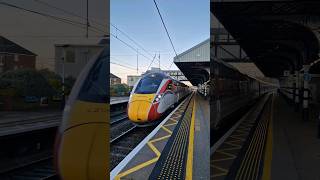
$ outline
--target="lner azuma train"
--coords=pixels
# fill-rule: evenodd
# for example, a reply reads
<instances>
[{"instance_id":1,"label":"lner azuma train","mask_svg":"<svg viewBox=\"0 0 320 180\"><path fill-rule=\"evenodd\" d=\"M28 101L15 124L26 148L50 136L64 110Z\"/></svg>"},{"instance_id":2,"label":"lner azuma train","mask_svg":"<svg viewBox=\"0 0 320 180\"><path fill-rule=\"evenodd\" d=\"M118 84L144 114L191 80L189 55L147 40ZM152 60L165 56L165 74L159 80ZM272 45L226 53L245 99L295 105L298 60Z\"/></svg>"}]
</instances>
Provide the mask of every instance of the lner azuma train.
<instances>
[{"instance_id":1,"label":"lner azuma train","mask_svg":"<svg viewBox=\"0 0 320 180\"><path fill-rule=\"evenodd\" d=\"M211 80L210 95L210 107L211 111L210 118L210 124L212 131L217 130L228 123L226 120L235 113L261 96L266 93L274 90L278 87L276 84L269 83L242 73L235 68L229 64L217 59L212 60L210 82Z\"/></svg>"},{"instance_id":2,"label":"lner azuma train","mask_svg":"<svg viewBox=\"0 0 320 180\"><path fill-rule=\"evenodd\" d=\"M138 125L143 125L152 124L158 121L164 113L185 97L190 93L189 87L183 83L180 82L163 73L159 72L151 72L146 74L140 78L133 88L131 92L128 104L127 111L129 119L134 123Z\"/></svg>"},{"instance_id":3,"label":"lner azuma train","mask_svg":"<svg viewBox=\"0 0 320 180\"><path fill-rule=\"evenodd\" d=\"M95 57L88 62L81 73L79 75L75 84L72 89L71 93L64 109L62 121L57 133L55 148L55 163L60 179L70 180L71 179L83 180L92 179L105 179L108 177L109 151L108 139L109 131L109 90L108 86L109 76L109 47L107 46Z\"/></svg>"}]
</instances>

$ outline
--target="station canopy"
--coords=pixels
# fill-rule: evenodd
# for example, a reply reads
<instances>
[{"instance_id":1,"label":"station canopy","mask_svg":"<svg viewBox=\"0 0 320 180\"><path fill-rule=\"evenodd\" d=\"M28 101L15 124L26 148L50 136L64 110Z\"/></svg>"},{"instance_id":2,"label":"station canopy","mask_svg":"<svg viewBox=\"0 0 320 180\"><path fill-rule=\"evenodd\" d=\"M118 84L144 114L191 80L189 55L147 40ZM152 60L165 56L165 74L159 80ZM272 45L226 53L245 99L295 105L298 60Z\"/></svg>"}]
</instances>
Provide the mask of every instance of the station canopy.
<instances>
[{"instance_id":1,"label":"station canopy","mask_svg":"<svg viewBox=\"0 0 320 180\"><path fill-rule=\"evenodd\" d=\"M211 0L211 12L221 23L226 29L236 40L244 50L249 57L266 76L273 77L278 77L282 76L285 70L293 71L302 69L303 65L308 65L319 59L319 47L320 1L280 1L274 0L264 1L250 0L252 1L230 0L221 1L219 0Z\"/></svg>"},{"instance_id":2,"label":"station canopy","mask_svg":"<svg viewBox=\"0 0 320 180\"><path fill-rule=\"evenodd\" d=\"M176 65L190 82L191 82L192 85L197 86L198 84L202 84L207 81L209 80L210 66L210 39L208 39L191 48L175 57L174 58L174 62Z\"/></svg>"}]
</instances>

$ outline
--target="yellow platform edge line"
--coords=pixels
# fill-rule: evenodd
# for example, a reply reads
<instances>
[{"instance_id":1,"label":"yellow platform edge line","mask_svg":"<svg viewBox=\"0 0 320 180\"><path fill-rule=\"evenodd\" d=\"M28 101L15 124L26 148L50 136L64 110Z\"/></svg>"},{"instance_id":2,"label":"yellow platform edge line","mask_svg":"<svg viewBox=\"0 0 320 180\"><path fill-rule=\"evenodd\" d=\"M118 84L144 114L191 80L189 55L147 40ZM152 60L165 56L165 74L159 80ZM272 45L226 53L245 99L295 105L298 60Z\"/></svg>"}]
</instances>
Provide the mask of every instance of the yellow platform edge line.
<instances>
[{"instance_id":1,"label":"yellow platform edge line","mask_svg":"<svg viewBox=\"0 0 320 180\"><path fill-rule=\"evenodd\" d=\"M172 134L172 131L163 126L160 127L169 133L167 134L169 135L164 136L151 140L148 142L147 143L148 147L155 153L156 157L144 162L137 165L123 172L122 172L115 176L114 180L119 180L123 177L128 175L139 170L152 164L156 162L157 162L160 157L161 153L159 151L153 144L155 142L169 138ZM175 124L170 124L173 125Z\"/></svg>"},{"instance_id":2,"label":"yellow platform edge line","mask_svg":"<svg viewBox=\"0 0 320 180\"><path fill-rule=\"evenodd\" d=\"M194 139L194 133L195 115L195 109L196 107L195 98L193 104L193 109L192 114L190 128L189 136L188 153L187 161L186 172L186 180L192 180L193 176L193 157Z\"/></svg>"},{"instance_id":3,"label":"yellow platform edge line","mask_svg":"<svg viewBox=\"0 0 320 180\"><path fill-rule=\"evenodd\" d=\"M122 173L118 174L115 178L115 180L119 180L123 177L128 175L132 173L145 167L158 161L159 157L155 157L157 158L154 158L150 160L140 164Z\"/></svg>"},{"instance_id":4,"label":"yellow platform edge line","mask_svg":"<svg viewBox=\"0 0 320 180\"><path fill-rule=\"evenodd\" d=\"M272 100L272 104L270 118L268 131L267 140L265 155L264 160L263 172L262 176L262 180L271 180L271 165L272 161L273 137L273 123L274 103L275 99L274 101L275 94L273 94Z\"/></svg>"}]
</instances>

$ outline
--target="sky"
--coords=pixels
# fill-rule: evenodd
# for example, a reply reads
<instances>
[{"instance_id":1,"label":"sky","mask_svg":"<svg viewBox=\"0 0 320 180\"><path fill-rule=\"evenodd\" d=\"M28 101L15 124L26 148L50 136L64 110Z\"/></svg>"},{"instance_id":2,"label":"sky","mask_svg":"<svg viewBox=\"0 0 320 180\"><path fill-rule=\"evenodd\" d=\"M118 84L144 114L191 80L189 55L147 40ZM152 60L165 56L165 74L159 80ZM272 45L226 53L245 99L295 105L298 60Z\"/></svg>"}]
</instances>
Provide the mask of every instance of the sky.
<instances>
[{"instance_id":1,"label":"sky","mask_svg":"<svg viewBox=\"0 0 320 180\"><path fill-rule=\"evenodd\" d=\"M109 24L109 9L108 0L89 0L89 12L90 24L101 29L101 32L97 32L89 31L89 38L85 38L86 31L84 27L78 27L35 14L9 7L0 4L0 35L5 37L12 41L37 54L37 68L49 68L53 70L54 64L54 44L97 44L103 35L108 33L109 30L107 24ZM86 0L6 0L2 0L1 2L6 2L20 7L39 12L48 14L62 18L66 18L70 20L85 23L85 19L77 17L51 7L46 4L60 8L78 15L82 17L86 15ZM97 21L100 25L93 23Z\"/></svg>"},{"instance_id":2,"label":"sky","mask_svg":"<svg viewBox=\"0 0 320 180\"><path fill-rule=\"evenodd\" d=\"M158 58L160 52L160 68L165 70L169 69L175 55L155 6L153 0L111 0L110 3L110 21L112 25L110 27L111 36L110 41L111 65L110 71L121 78L123 83L127 82L127 75L137 75L137 53L134 49L138 49L138 56L139 74L145 72L151 63L154 56L157 58L150 67L159 67L159 62ZM209 38L210 34L210 9L209 0L156 0L158 6L176 50L177 54L181 53ZM127 35L141 46L139 46L130 40ZM179 69L173 64L170 69ZM121 40L130 45L132 48L129 47L119 40ZM125 32L125 35L119 31ZM118 31L115 27L119 29Z\"/></svg>"}]
</instances>

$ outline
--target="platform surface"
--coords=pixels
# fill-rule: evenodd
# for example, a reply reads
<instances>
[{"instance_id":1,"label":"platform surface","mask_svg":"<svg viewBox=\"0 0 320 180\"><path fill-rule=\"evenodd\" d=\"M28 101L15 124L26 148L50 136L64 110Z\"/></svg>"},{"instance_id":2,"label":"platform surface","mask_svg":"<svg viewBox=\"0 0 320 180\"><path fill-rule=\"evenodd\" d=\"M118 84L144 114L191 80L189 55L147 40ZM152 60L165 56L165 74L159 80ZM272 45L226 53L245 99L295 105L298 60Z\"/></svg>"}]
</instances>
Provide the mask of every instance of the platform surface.
<instances>
[{"instance_id":1,"label":"platform surface","mask_svg":"<svg viewBox=\"0 0 320 180\"><path fill-rule=\"evenodd\" d=\"M275 97L273 127L273 141L272 156L271 179L276 180L290 179L291 180L320 180L320 139L317 138L317 123L315 118L307 122L302 121L301 112L294 112L294 107L289 105L281 95Z\"/></svg>"},{"instance_id":2,"label":"platform surface","mask_svg":"<svg viewBox=\"0 0 320 180\"><path fill-rule=\"evenodd\" d=\"M110 103L111 105L121 103L128 102L129 98L129 96L126 96L122 97L110 97Z\"/></svg>"},{"instance_id":3,"label":"platform surface","mask_svg":"<svg viewBox=\"0 0 320 180\"><path fill-rule=\"evenodd\" d=\"M197 94L195 94L190 101L190 103L182 103L180 106L165 123L161 125L158 131L145 144L134 157L131 158L125 165L115 178L116 179L152 179L156 178L183 179L190 179L191 175L195 179L209 179L210 175L210 149L208 145L209 141L209 119L210 115L209 110L209 102L201 97Z\"/></svg>"},{"instance_id":4,"label":"platform surface","mask_svg":"<svg viewBox=\"0 0 320 180\"><path fill-rule=\"evenodd\" d=\"M209 179L210 175L210 145L209 147L210 141L210 109L209 100L204 99L202 96L198 95L195 98L195 124L194 128L195 132L194 139L194 143L193 166L193 179Z\"/></svg>"}]
</instances>

